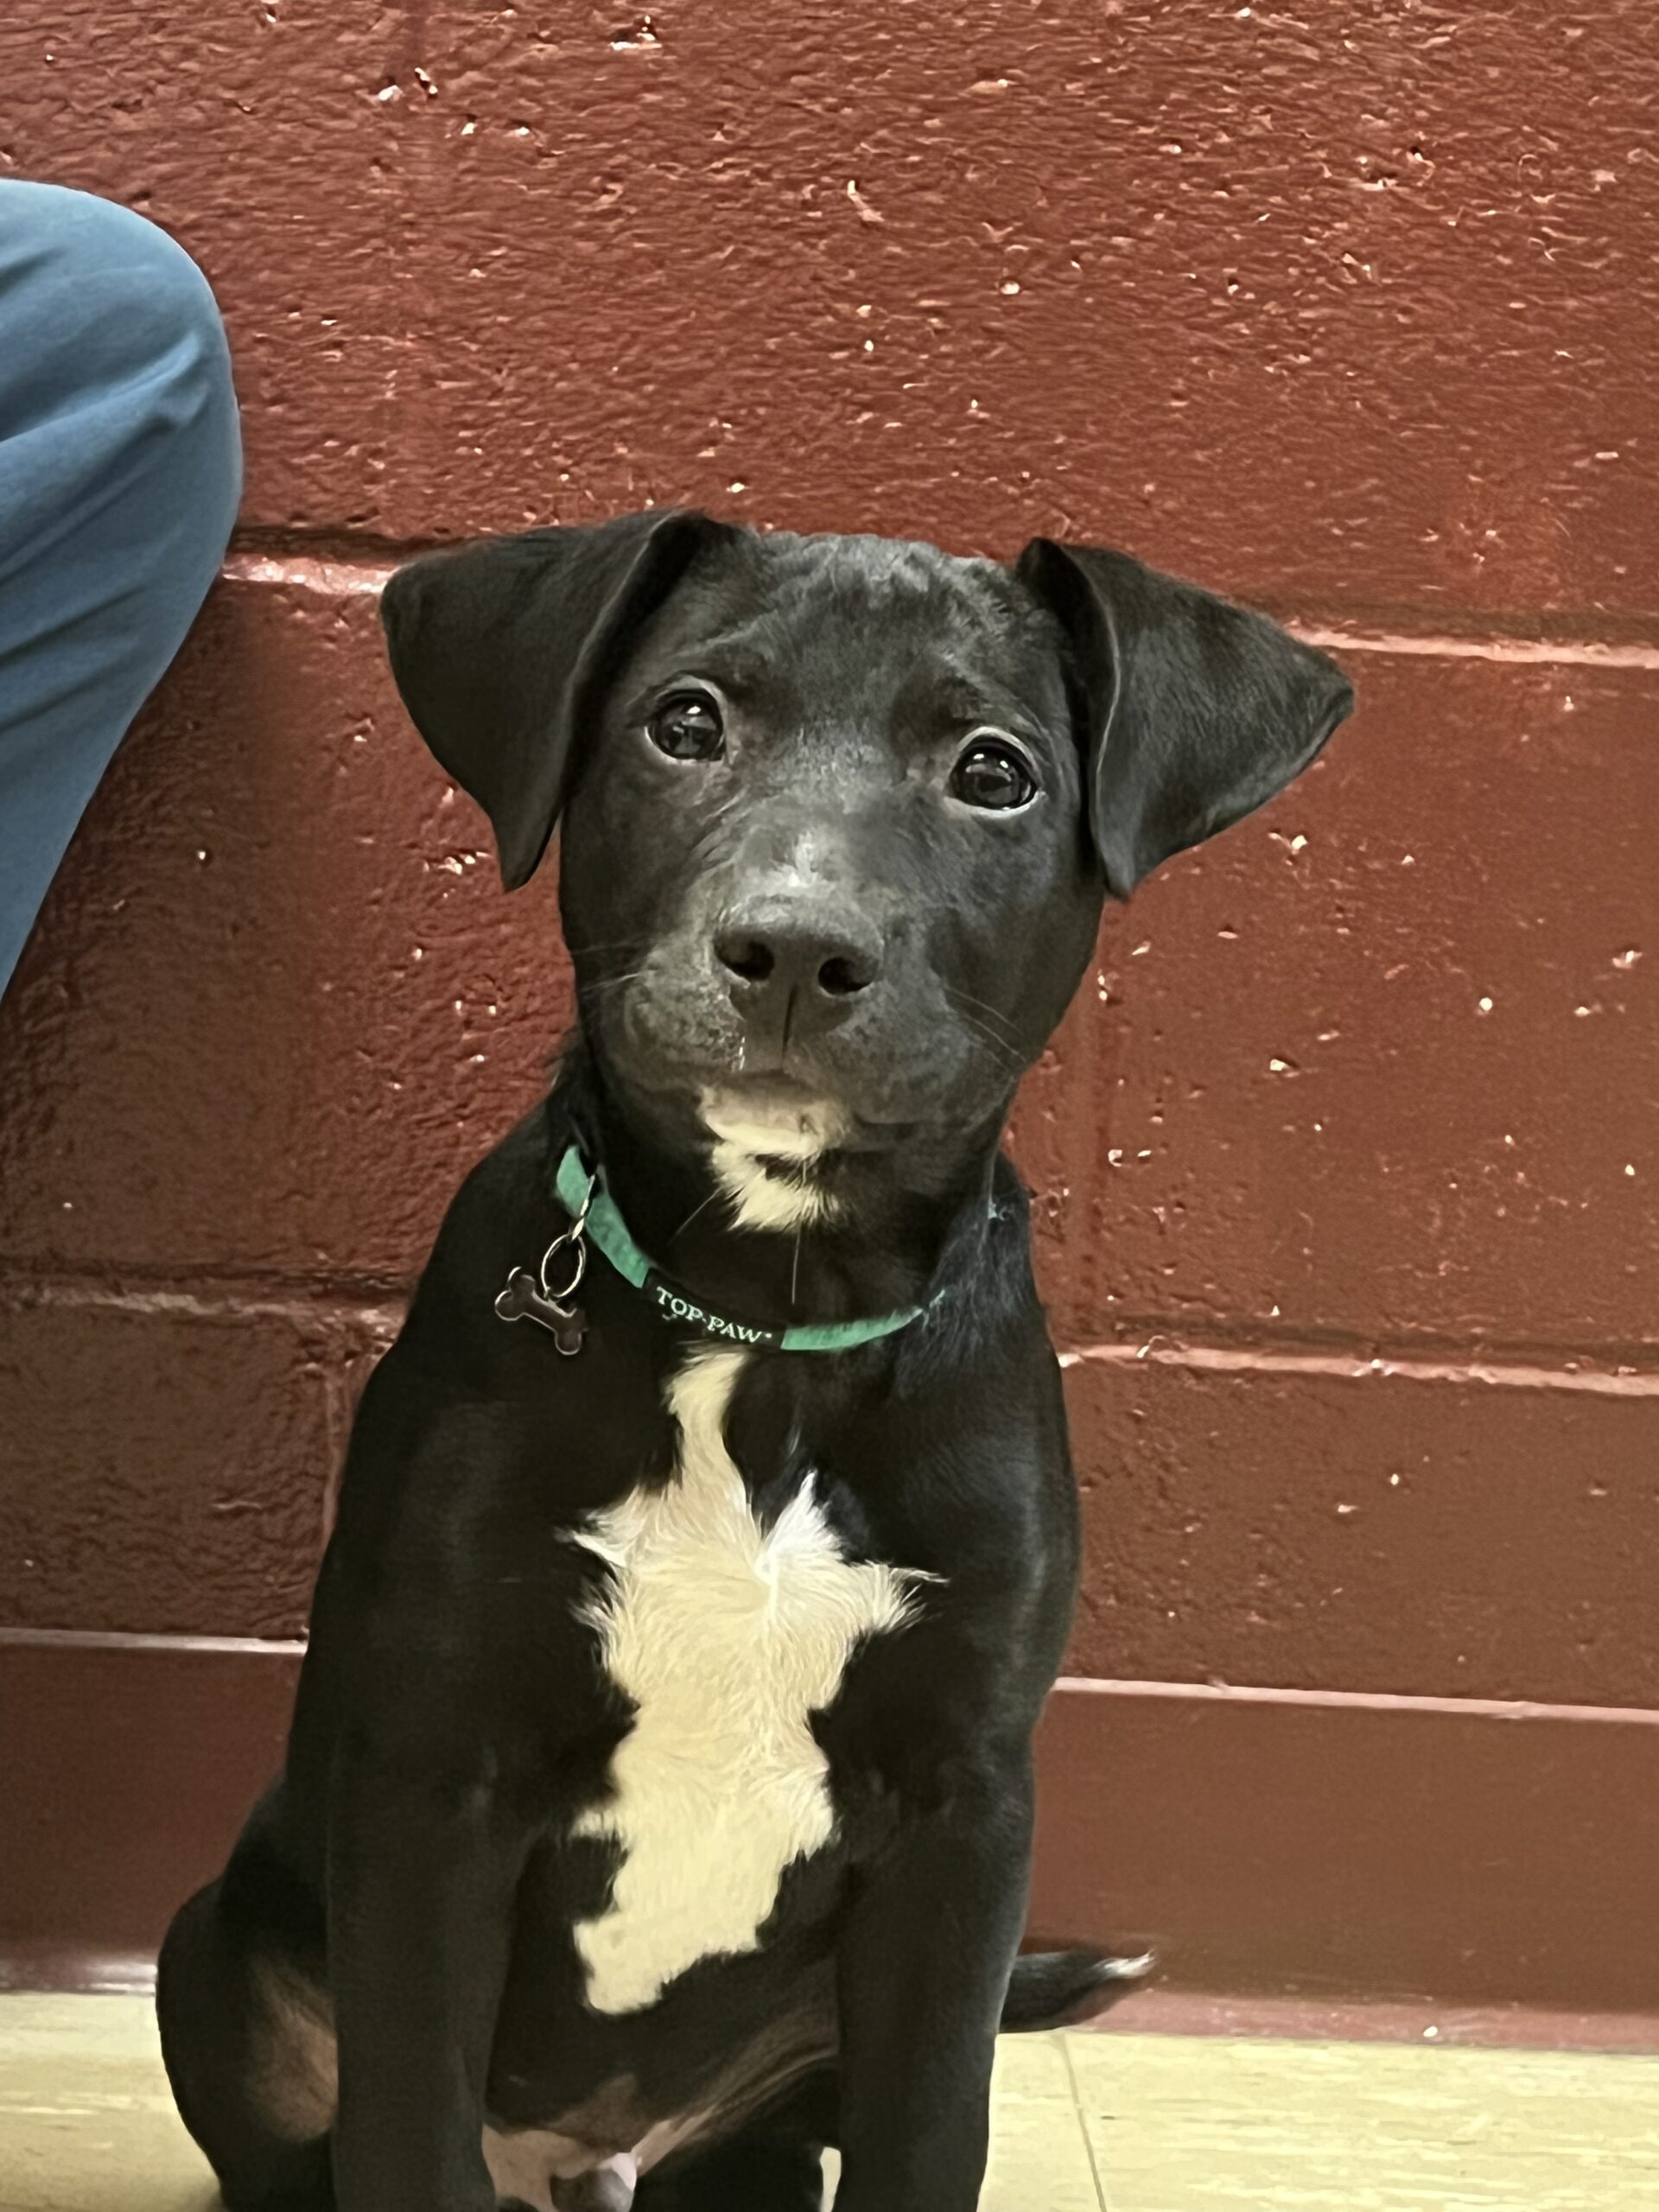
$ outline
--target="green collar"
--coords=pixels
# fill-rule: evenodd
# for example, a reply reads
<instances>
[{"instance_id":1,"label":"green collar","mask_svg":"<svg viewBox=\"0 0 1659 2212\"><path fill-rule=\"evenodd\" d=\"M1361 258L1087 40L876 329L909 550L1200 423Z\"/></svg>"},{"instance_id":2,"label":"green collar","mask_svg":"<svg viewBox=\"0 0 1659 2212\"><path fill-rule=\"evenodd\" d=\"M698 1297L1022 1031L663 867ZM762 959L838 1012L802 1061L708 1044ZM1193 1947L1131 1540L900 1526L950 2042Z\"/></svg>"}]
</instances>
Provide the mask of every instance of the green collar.
<instances>
[{"instance_id":1,"label":"green collar","mask_svg":"<svg viewBox=\"0 0 1659 2212\"><path fill-rule=\"evenodd\" d=\"M574 1143L561 1158L556 1178L556 1193L571 1218L570 1237L578 1242L585 1236L626 1281L644 1294L665 1318L697 1329L721 1342L803 1352L833 1352L855 1349L893 1334L920 1318L926 1309L918 1306L878 1317L810 1326L767 1327L715 1312L662 1273L635 1243L607 1187L602 1172L589 1170Z\"/></svg>"}]
</instances>

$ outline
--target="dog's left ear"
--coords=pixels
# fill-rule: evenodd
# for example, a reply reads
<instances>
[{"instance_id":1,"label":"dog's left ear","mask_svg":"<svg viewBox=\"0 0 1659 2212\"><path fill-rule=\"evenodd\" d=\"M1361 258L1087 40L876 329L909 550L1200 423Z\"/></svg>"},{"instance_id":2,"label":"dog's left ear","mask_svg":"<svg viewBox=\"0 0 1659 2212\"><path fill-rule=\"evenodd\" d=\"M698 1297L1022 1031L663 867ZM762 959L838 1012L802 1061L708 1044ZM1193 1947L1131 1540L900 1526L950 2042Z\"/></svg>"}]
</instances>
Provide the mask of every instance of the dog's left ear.
<instances>
[{"instance_id":1,"label":"dog's left ear","mask_svg":"<svg viewBox=\"0 0 1659 2212\"><path fill-rule=\"evenodd\" d=\"M1332 660L1296 642L1270 620L1149 569L1119 551L1036 539L1026 548L1017 574L1058 615L1069 639L1087 739L1086 779L1090 826L1111 893L1121 899L1164 859L1213 835L1268 800L1308 764L1353 707L1352 687Z\"/></svg>"},{"instance_id":2,"label":"dog's left ear","mask_svg":"<svg viewBox=\"0 0 1659 2212\"><path fill-rule=\"evenodd\" d=\"M626 640L667 594L702 546L731 529L697 514L670 511L627 515L599 524L546 528L437 551L398 569L384 588L380 608L395 679L411 718L442 766L490 814L505 886L514 890L529 879L543 855L574 773L578 735Z\"/></svg>"}]
</instances>

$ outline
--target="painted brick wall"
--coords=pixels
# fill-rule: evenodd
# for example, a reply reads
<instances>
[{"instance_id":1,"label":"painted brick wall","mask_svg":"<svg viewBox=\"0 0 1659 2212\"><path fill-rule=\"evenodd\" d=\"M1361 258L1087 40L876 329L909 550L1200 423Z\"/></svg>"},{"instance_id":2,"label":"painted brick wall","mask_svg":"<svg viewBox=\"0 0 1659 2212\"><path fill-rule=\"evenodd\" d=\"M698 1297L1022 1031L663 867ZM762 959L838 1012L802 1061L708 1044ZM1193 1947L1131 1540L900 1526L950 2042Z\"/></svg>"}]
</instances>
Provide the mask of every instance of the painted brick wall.
<instances>
[{"instance_id":1,"label":"painted brick wall","mask_svg":"<svg viewBox=\"0 0 1659 2212\"><path fill-rule=\"evenodd\" d=\"M0 1620L32 1630L281 1639L296 1633L352 1396L461 1173L532 1097L569 1005L550 881L503 899L479 817L444 785L402 718L380 658L373 594L399 551L430 539L671 500L799 529L886 530L1005 554L1039 529L1103 539L1264 605L1344 658L1363 703L1325 761L1271 810L1165 872L1103 932L1095 978L1022 1099L1014 1149L1038 1192L1041 1268L1070 1375L1090 1554L1073 1661L1080 1675L1355 1694L1659 1708L1652 1562L1659 1554L1658 887L1659 49L1648 0L1470 9L1362 0L1291 12L1191 0L1014 0L498 7L288 0L216 8L15 0L0 27L0 165L120 197L167 225L207 270L226 310L245 412L249 495L225 582L99 797L0 1015Z\"/></svg>"}]
</instances>

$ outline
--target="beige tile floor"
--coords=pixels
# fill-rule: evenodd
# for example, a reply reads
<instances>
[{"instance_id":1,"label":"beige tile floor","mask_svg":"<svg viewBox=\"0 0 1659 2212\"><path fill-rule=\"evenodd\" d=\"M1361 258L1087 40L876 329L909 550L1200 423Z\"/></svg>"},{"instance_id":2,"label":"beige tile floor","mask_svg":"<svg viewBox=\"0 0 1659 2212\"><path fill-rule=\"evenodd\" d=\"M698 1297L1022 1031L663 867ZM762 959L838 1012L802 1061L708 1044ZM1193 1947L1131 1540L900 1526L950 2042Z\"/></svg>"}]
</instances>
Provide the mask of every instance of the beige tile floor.
<instances>
[{"instance_id":1,"label":"beige tile floor","mask_svg":"<svg viewBox=\"0 0 1659 2212\"><path fill-rule=\"evenodd\" d=\"M1005 2043L1000 2071L995 2152L983 2208L989 2212L1659 2212L1659 2059L1378 2044L1325 2044L1076 2034ZM129 1998L0 1997L0 2212L211 2212L215 2193L168 2101L147 2001Z\"/></svg>"}]
</instances>

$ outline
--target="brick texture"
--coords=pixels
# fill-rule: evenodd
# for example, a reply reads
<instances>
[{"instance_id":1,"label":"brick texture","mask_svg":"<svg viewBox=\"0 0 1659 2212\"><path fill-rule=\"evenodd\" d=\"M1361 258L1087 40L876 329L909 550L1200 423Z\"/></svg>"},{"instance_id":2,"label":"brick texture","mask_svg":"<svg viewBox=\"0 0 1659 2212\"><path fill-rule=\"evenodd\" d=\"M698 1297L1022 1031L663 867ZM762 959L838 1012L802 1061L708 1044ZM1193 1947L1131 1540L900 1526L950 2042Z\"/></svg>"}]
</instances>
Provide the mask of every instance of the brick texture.
<instances>
[{"instance_id":1,"label":"brick texture","mask_svg":"<svg viewBox=\"0 0 1659 2212\"><path fill-rule=\"evenodd\" d=\"M321 1536L323 1491L334 1445L327 1401L325 1331L253 1312L190 1313L174 1310L54 1302L7 1313L0 1341L0 1434L6 1436L6 1478L0 1484L0 1619L15 1627L290 1637L302 1630Z\"/></svg>"},{"instance_id":2,"label":"brick texture","mask_svg":"<svg viewBox=\"0 0 1659 2212\"><path fill-rule=\"evenodd\" d=\"M1652 881L1659 818L1654 325L1659 308L1659 56L1647 0L1446 13L1401 0L1285 14L1213 4L710 7L374 10L356 0L133 10L20 0L0 23L5 168L113 194L165 222L201 259L225 302L245 410L251 478L238 561L97 798L0 1016L0 1620L31 1628L269 1637L296 1629L352 1395L459 1176L534 1097L570 1009L551 875L505 900L479 818L434 768L396 708L374 622L376 576L402 544L672 499L785 525L907 531L1003 553L1038 530L1106 538L1348 640L1363 705L1323 765L1266 814L1168 869L1104 930L1092 981L1020 1103L1013 1143L1038 1196L1039 1268L1071 1372L1090 1551L1074 1663L1096 1675L1637 1705L1659 1700L1640 1562L1652 1557L1659 1417L1659 1179Z\"/></svg>"},{"instance_id":3,"label":"brick texture","mask_svg":"<svg viewBox=\"0 0 1659 2212\"><path fill-rule=\"evenodd\" d=\"M223 292L250 411L249 520L264 528L444 534L687 498L800 526L885 529L999 549L1035 525L1099 533L1228 586L1320 604L1339 598L1510 618L1544 610L1624 623L1656 613L1650 496L1659 396L1648 366L1659 295L1659 175L1651 139L1659 67L1647 0L1565 10L1548 0L1452 14L1395 0L1285 12L1198 0L1082 9L1044 0L912 9L808 0L783 16L760 3L378 9L361 0L297 0L207 11L182 0L130 11L22 0L0 29L9 163L135 200L186 238Z\"/></svg>"}]
</instances>

